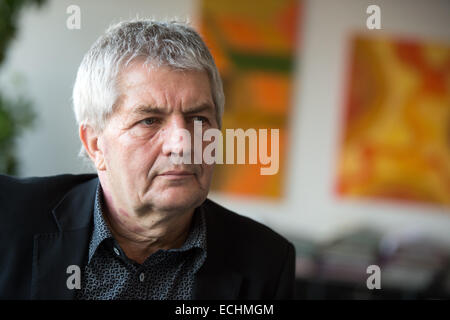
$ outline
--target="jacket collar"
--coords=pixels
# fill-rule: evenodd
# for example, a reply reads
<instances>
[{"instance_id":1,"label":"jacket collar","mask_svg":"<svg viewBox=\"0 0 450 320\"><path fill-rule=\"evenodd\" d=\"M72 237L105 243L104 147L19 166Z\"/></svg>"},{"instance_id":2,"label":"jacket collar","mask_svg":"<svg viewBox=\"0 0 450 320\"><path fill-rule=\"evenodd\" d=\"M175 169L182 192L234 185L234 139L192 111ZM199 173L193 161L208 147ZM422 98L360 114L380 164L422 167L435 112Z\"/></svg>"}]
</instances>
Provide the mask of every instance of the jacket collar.
<instances>
[{"instance_id":1,"label":"jacket collar","mask_svg":"<svg viewBox=\"0 0 450 320\"><path fill-rule=\"evenodd\" d=\"M92 223L92 216L96 191L99 180L95 175L94 178L78 185L69 191L55 207L52 212L59 229L62 232L74 230L86 227Z\"/></svg>"},{"instance_id":2,"label":"jacket collar","mask_svg":"<svg viewBox=\"0 0 450 320\"><path fill-rule=\"evenodd\" d=\"M43 234L36 234L34 238L33 261L32 272L31 295L31 299L73 299L75 295L75 289L69 289L67 285L68 279L73 273L79 271L70 271L70 266L76 266L82 271L87 255L88 245L91 233L93 207L96 187L99 179L94 176L92 179L78 185L69 191L56 206L52 211L56 223L58 227L58 232Z\"/></svg>"},{"instance_id":3,"label":"jacket collar","mask_svg":"<svg viewBox=\"0 0 450 320\"><path fill-rule=\"evenodd\" d=\"M223 213L212 210L210 206L211 202L207 199L201 207L205 214L207 237L207 258L203 265L197 273L194 289L193 298L199 300L219 300L238 299L243 278L241 273L231 267L228 260L230 251L236 249L230 248L226 245L230 242L225 240L224 232L228 227L227 220Z\"/></svg>"}]
</instances>

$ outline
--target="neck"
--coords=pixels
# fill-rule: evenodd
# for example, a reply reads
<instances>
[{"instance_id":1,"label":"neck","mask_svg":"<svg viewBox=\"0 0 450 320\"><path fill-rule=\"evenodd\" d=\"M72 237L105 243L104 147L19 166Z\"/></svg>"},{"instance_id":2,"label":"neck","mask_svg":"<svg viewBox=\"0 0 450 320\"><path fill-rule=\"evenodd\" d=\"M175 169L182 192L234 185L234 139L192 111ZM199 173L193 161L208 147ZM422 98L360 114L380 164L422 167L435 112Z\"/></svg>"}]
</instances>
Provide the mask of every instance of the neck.
<instances>
[{"instance_id":1,"label":"neck","mask_svg":"<svg viewBox=\"0 0 450 320\"><path fill-rule=\"evenodd\" d=\"M187 210L183 212L170 212L148 211L144 213L140 209L139 213L135 212L127 212L122 209L116 209L108 192L104 192L104 200L105 205L104 212L104 218L110 229L112 234L129 259L133 260L141 264L152 254L160 249L165 250L181 247L188 236L194 211L194 209Z\"/></svg>"}]
</instances>

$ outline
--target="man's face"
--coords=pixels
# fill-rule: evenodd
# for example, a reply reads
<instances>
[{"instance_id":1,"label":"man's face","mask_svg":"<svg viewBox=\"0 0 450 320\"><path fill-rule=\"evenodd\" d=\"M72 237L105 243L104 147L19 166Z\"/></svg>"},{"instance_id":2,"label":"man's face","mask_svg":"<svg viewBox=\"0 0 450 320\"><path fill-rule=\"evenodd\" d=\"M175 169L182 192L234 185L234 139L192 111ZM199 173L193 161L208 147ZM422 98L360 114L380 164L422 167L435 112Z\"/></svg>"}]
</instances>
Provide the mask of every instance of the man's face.
<instances>
[{"instance_id":1,"label":"man's face","mask_svg":"<svg viewBox=\"0 0 450 320\"><path fill-rule=\"evenodd\" d=\"M205 71L182 71L164 67L151 69L137 60L123 71L119 83L120 96L117 110L108 120L107 124L99 139L99 145L103 153L105 166L104 171L99 172L100 177L106 176L110 190L105 190L107 196L112 196L116 209L128 211L130 209L143 213L149 210L175 211L191 209L201 204L208 194L214 165L200 164L175 164L171 159L171 154L180 154L180 150L193 152L194 143L181 139L179 129L187 129L194 140L194 121L202 121L202 129L217 128L216 115L208 76Z\"/></svg>"}]
</instances>

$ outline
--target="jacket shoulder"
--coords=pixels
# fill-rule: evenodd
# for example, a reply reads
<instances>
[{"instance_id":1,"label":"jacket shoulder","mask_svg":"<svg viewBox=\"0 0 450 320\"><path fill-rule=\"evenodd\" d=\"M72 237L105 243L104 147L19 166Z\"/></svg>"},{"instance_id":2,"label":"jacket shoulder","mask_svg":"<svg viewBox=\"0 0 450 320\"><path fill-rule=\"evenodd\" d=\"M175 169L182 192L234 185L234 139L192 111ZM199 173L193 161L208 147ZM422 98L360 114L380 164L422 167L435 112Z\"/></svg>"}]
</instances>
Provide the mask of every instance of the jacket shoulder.
<instances>
[{"instance_id":1,"label":"jacket shoulder","mask_svg":"<svg viewBox=\"0 0 450 320\"><path fill-rule=\"evenodd\" d=\"M255 255L262 254L268 256L272 255L281 258L292 245L287 239L269 227L250 218L234 212L220 205L207 198L205 205L210 216L210 220L215 220L215 224L221 234L225 235L224 241L230 244L234 249L234 251L242 251L249 255L250 251L255 253Z\"/></svg>"},{"instance_id":2,"label":"jacket shoulder","mask_svg":"<svg viewBox=\"0 0 450 320\"><path fill-rule=\"evenodd\" d=\"M59 191L63 193L75 185L96 177L96 174L82 174L78 175L68 174L50 176L40 177L33 177L21 178L0 174L0 191L3 196L7 195L11 196L18 192L22 194L37 193L50 193Z\"/></svg>"},{"instance_id":3,"label":"jacket shoulder","mask_svg":"<svg viewBox=\"0 0 450 320\"><path fill-rule=\"evenodd\" d=\"M0 175L0 209L1 219L9 224L22 223L26 221L28 225L34 220L38 221L41 217L41 212L48 213L61 199L70 189L79 184L96 177L94 174L85 174L79 175L65 174L61 175L42 177L19 178L5 175Z\"/></svg>"},{"instance_id":4,"label":"jacket shoulder","mask_svg":"<svg viewBox=\"0 0 450 320\"><path fill-rule=\"evenodd\" d=\"M209 265L213 273L222 270L231 270L242 277L238 298L243 299L291 299L294 295L295 261L295 249L291 242L267 226L225 208L208 199L205 204L207 215L207 232L208 244L212 244L208 249L208 255L213 262Z\"/></svg>"}]
</instances>

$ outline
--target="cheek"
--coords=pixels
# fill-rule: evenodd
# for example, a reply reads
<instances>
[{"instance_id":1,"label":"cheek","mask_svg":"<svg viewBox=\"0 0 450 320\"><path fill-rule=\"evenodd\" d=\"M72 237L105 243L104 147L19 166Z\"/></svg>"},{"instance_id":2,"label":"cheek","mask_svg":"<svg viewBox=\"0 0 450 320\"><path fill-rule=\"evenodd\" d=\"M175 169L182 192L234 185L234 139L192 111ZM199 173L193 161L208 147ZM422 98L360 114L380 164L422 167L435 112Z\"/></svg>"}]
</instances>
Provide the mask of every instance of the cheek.
<instances>
[{"instance_id":1,"label":"cheek","mask_svg":"<svg viewBox=\"0 0 450 320\"><path fill-rule=\"evenodd\" d=\"M123 164L128 162L130 152L129 145L124 144L119 139L115 138L110 140L105 146L104 155L105 153L105 160L107 164L111 168L117 171L117 167L123 166Z\"/></svg>"},{"instance_id":2,"label":"cheek","mask_svg":"<svg viewBox=\"0 0 450 320\"><path fill-rule=\"evenodd\" d=\"M136 172L143 171L148 171L152 166L159 153L159 144L151 138L147 139L127 133L121 134L123 135L118 136L111 140L107 150L106 156L110 163L117 164L118 168L115 170Z\"/></svg>"}]
</instances>

